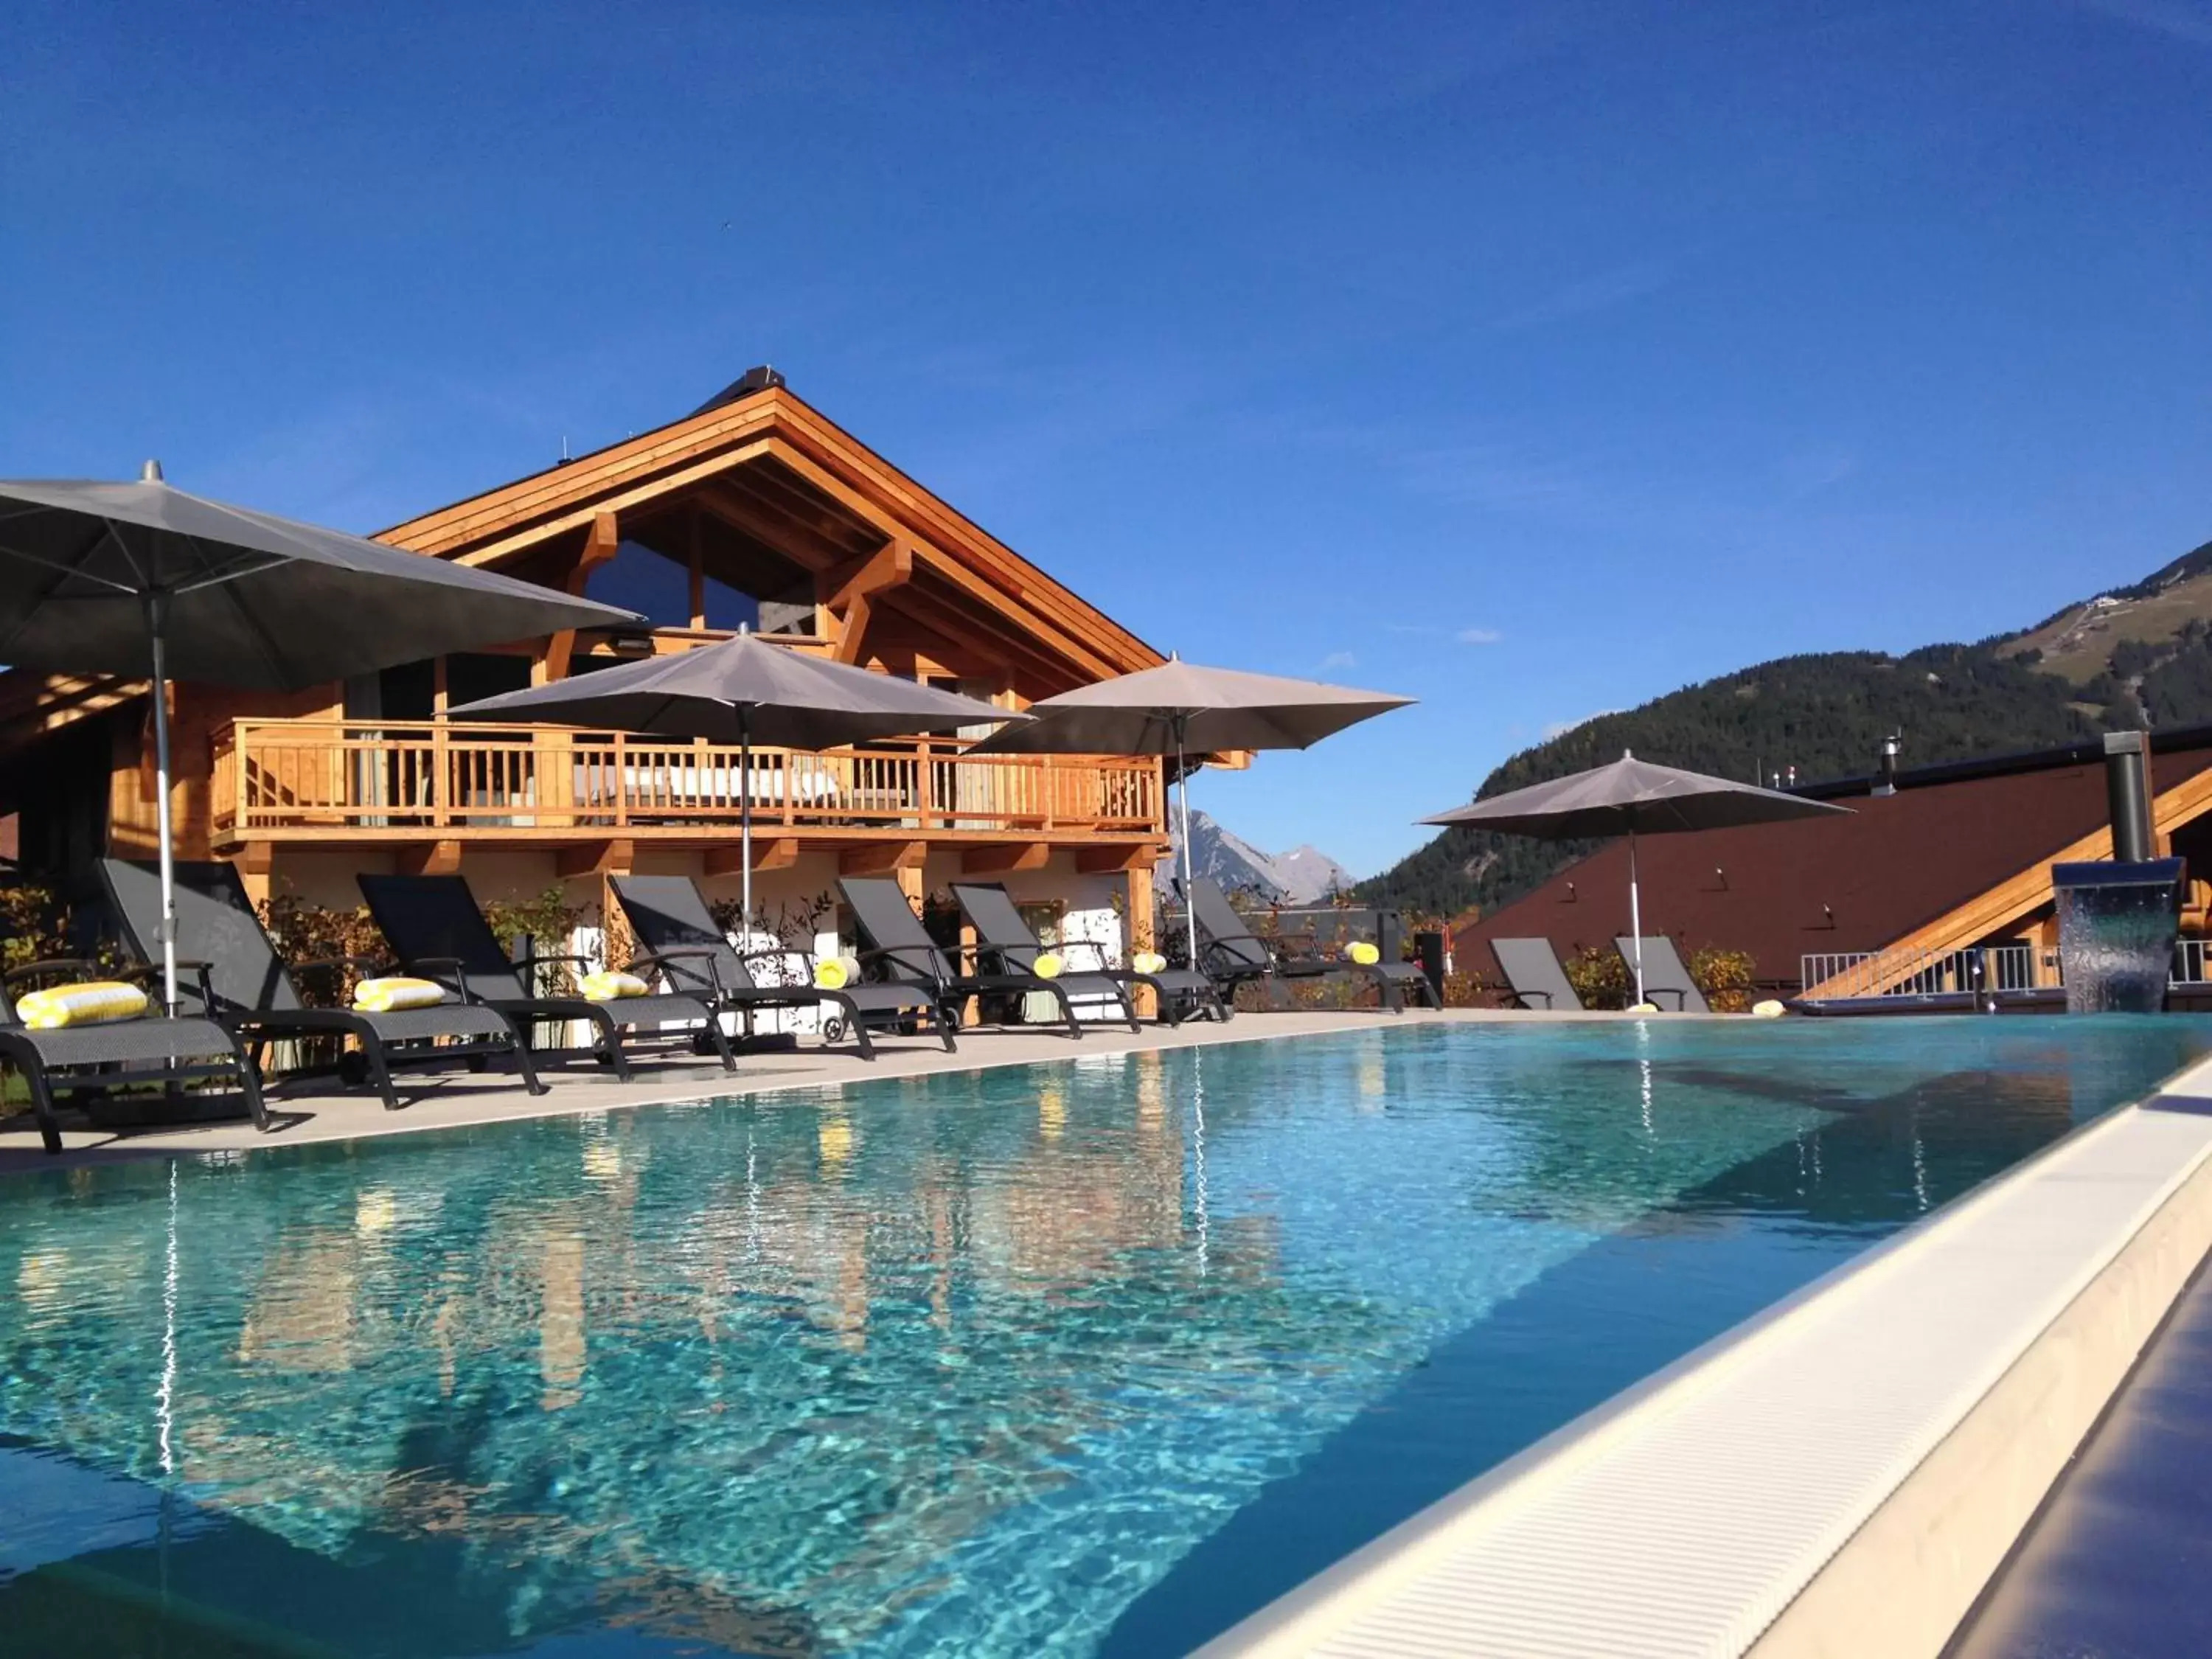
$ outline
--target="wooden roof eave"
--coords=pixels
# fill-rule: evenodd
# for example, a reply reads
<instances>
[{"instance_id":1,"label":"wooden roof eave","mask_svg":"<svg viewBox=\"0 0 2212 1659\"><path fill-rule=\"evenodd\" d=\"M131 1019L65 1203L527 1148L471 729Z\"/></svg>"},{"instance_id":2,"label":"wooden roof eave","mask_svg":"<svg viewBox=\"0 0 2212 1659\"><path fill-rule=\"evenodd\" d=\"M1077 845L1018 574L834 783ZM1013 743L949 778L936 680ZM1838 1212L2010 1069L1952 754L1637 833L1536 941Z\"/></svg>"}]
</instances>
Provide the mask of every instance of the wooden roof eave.
<instances>
[{"instance_id":1,"label":"wooden roof eave","mask_svg":"<svg viewBox=\"0 0 2212 1659\"><path fill-rule=\"evenodd\" d=\"M788 441L804 435L813 441L800 446L814 452L809 458L835 471L841 459L858 465L863 480L898 507L921 538L969 554L978 572L1003 586L1008 593L1065 624L1080 623L1094 628L1125 672L1159 665L1165 657L910 478L808 405L792 398L790 431L781 435Z\"/></svg>"},{"instance_id":2,"label":"wooden roof eave","mask_svg":"<svg viewBox=\"0 0 2212 1659\"><path fill-rule=\"evenodd\" d=\"M994 538L783 388L770 387L736 403L696 416L378 533L380 541L472 564L492 564L587 523L596 513L632 507L769 455L888 537L906 534L923 554L975 599L1013 614L1085 672L1104 678L1158 664L1161 654Z\"/></svg>"}]
</instances>

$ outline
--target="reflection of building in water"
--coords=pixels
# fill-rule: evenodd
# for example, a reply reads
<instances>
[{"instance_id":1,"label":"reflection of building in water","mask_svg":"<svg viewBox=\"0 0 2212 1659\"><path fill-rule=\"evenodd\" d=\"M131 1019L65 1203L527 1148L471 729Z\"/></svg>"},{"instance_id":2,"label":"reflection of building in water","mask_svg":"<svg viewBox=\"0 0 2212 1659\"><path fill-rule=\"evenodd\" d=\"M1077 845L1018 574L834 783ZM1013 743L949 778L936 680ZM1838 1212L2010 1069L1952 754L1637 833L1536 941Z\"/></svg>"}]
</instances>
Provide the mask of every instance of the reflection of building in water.
<instances>
[{"instance_id":1,"label":"reflection of building in water","mask_svg":"<svg viewBox=\"0 0 2212 1659\"><path fill-rule=\"evenodd\" d=\"M1359 1055L1357 1069L1357 1090L1361 1110L1368 1113L1382 1109L1387 1093L1387 1081L1385 1064L1378 1047Z\"/></svg>"},{"instance_id":2,"label":"reflection of building in water","mask_svg":"<svg viewBox=\"0 0 2212 1659\"><path fill-rule=\"evenodd\" d=\"M187 1343L178 1419L188 1480L307 1547L333 1554L375 1535L466 1537L514 1573L514 1594L582 1594L604 1572L665 1586L667 1603L647 1622L672 1632L712 1583L727 1598L719 1628L742 1629L778 1602L875 1571L895 1577L1064 1478L1073 1439L1121 1427L1121 1407L1090 1397L1091 1377L1134 1339L1109 1320L1097 1328L1108 1350L1060 1340L1063 1300L1173 1312L1186 1295L1218 1297L1235 1277L1223 1270L1202 1285L1189 1270L1184 1203L1193 1120L1156 1055L1097 1074L1050 1078L1029 1111L948 1110L925 1095L878 1111L731 1109L735 1134L646 1117L557 1127L449 1159L380 1165L375 1183L309 1167L272 1204L269 1188L203 1188L202 1236L257 1238L250 1272L188 1284L201 1340ZM636 1497L637 1471L665 1456L716 1472L709 1509L787 1469L862 1497L852 1523L831 1526L802 1571L739 1544L692 1510L669 1516ZM1264 1218L1216 1224L1217 1269L1239 1255L1263 1278L1279 1245ZM28 1307L82 1266L48 1250L8 1264ZM131 1317L161 1307L159 1249L139 1249ZM1271 1328L1283 1312L1260 1297L1249 1324ZM919 1418L898 1407L917 1391L936 1403Z\"/></svg>"},{"instance_id":3,"label":"reflection of building in water","mask_svg":"<svg viewBox=\"0 0 2212 1659\"><path fill-rule=\"evenodd\" d=\"M580 1235L569 1234L547 1237L544 1247L542 1310L539 1326L539 1368L545 1387L540 1401L544 1410L556 1410L575 1403L586 1366L586 1347L584 1293L584 1240Z\"/></svg>"},{"instance_id":4,"label":"reflection of building in water","mask_svg":"<svg viewBox=\"0 0 2212 1659\"><path fill-rule=\"evenodd\" d=\"M268 1257L238 1335L237 1357L241 1363L295 1372L347 1372L354 1368L361 1238L352 1226L301 1229L283 1237Z\"/></svg>"}]
</instances>

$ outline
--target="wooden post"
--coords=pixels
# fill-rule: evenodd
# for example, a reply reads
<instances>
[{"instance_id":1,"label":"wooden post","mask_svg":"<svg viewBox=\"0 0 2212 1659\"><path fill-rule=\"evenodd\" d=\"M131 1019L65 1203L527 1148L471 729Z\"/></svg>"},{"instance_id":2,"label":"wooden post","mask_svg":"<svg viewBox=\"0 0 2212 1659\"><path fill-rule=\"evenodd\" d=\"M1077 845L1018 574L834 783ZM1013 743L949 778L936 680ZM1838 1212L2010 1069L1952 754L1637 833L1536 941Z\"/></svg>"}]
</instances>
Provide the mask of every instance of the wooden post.
<instances>
[{"instance_id":1,"label":"wooden post","mask_svg":"<svg viewBox=\"0 0 2212 1659\"><path fill-rule=\"evenodd\" d=\"M273 864L273 848L270 843L249 842L243 845L234 862L249 901L257 906L265 903L270 896Z\"/></svg>"},{"instance_id":2,"label":"wooden post","mask_svg":"<svg viewBox=\"0 0 2212 1659\"><path fill-rule=\"evenodd\" d=\"M618 826L627 826L629 794L629 781L627 763L626 733L617 731L612 734L613 787L615 805L614 822Z\"/></svg>"},{"instance_id":3,"label":"wooden post","mask_svg":"<svg viewBox=\"0 0 2212 1659\"><path fill-rule=\"evenodd\" d=\"M441 720L434 724L432 737L432 776L429 781L434 825L443 826L452 823L449 737L449 727Z\"/></svg>"},{"instance_id":4,"label":"wooden post","mask_svg":"<svg viewBox=\"0 0 2212 1659\"><path fill-rule=\"evenodd\" d=\"M979 971L976 952L977 937L974 926L963 913L961 924L959 959L963 974L974 975ZM980 1019L980 998L971 996L964 1001L960 1015L962 1024L972 1026Z\"/></svg>"},{"instance_id":5,"label":"wooden post","mask_svg":"<svg viewBox=\"0 0 2212 1659\"><path fill-rule=\"evenodd\" d=\"M919 913L926 895L923 866L920 862L901 863L894 872L900 888L912 907Z\"/></svg>"},{"instance_id":6,"label":"wooden post","mask_svg":"<svg viewBox=\"0 0 2212 1659\"><path fill-rule=\"evenodd\" d=\"M1150 864L1131 869L1127 875L1127 911L1124 946L1124 966L1131 965L1138 951L1155 949L1156 919L1153 867ZM1139 1018L1157 1018L1160 1014L1157 996L1149 987L1138 987L1133 998Z\"/></svg>"},{"instance_id":7,"label":"wooden post","mask_svg":"<svg viewBox=\"0 0 2212 1659\"><path fill-rule=\"evenodd\" d=\"M701 514L696 507L690 514L689 530L689 601L691 629L702 631L707 625L704 590L703 552Z\"/></svg>"}]
</instances>

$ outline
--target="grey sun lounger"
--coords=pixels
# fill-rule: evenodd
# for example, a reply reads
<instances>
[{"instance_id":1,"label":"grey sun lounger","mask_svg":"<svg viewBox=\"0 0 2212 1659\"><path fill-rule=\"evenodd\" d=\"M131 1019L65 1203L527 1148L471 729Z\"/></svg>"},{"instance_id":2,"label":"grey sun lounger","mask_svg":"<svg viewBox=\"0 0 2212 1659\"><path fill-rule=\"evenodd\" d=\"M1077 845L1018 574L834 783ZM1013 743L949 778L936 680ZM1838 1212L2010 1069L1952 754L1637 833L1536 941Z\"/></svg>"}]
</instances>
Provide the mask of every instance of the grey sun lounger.
<instances>
[{"instance_id":1,"label":"grey sun lounger","mask_svg":"<svg viewBox=\"0 0 2212 1659\"><path fill-rule=\"evenodd\" d=\"M1210 979L1188 969L1166 969L1151 975L1104 965L1103 948L1092 941L1075 940L1055 948L1063 957L1088 951L1096 966L1062 972L1054 981L1073 998L1104 998L1118 1004L1133 1030L1139 1026L1127 991L1132 985L1151 988L1158 998L1163 1022L1176 1026L1191 1013L1205 1011L1218 1021L1229 1018ZM951 892L976 934L979 959L1006 973L1030 974L1045 949L1001 884L954 883Z\"/></svg>"},{"instance_id":2,"label":"grey sun lounger","mask_svg":"<svg viewBox=\"0 0 2212 1659\"><path fill-rule=\"evenodd\" d=\"M1492 939L1490 947L1506 980L1509 993L1519 1007L1581 1012L1583 1006L1547 938Z\"/></svg>"},{"instance_id":3,"label":"grey sun lounger","mask_svg":"<svg viewBox=\"0 0 2212 1659\"><path fill-rule=\"evenodd\" d=\"M494 1057L511 1060L529 1093L545 1092L513 1022L492 1008L452 1001L441 1006L381 1013L309 1006L258 917L234 865L222 861L180 861L174 866L181 996L192 1012L205 1015L242 1038L258 1067L261 1048L269 1041L321 1036L351 1037L359 1049L341 1063L374 1085L386 1110L400 1109L392 1072L477 1064ZM100 861L100 872L116 918L140 959L152 962L157 954L161 903L157 866L112 859ZM353 966L376 972L380 963L348 956L295 963L299 970Z\"/></svg>"},{"instance_id":4,"label":"grey sun lounger","mask_svg":"<svg viewBox=\"0 0 2212 1659\"><path fill-rule=\"evenodd\" d=\"M0 1055L24 1076L46 1153L57 1156L64 1150L55 1109L57 1095L155 1083L168 1085L225 1078L234 1079L257 1129L266 1133L271 1127L255 1068L236 1036L207 1018L158 1014L52 1030L33 1030L21 1024L9 988L41 979L112 980L120 977L144 977L144 970L116 971L82 959L51 959L21 965L0 978Z\"/></svg>"},{"instance_id":5,"label":"grey sun lounger","mask_svg":"<svg viewBox=\"0 0 2212 1659\"><path fill-rule=\"evenodd\" d=\"M833 1007L853 1037L861 1059L874 1059L869 1028L927 1018L947 1052L956 1047L951 1022L940 1017L941 1004L934 993L921 987L866 983L832 992L811 985L762 986L751 972L755 961L811 957L788 946L740 953L722 933L695 882L687 877L625 876L611 879L617 898L643 950L631 959L632 968L651 968L672 990L697 997L720 1012Z\"/></svg>"},{"instance_id":6,"label":"grey sun lounger","mask_svg":"<svg viewBox=\"0 0 2212 1659\"><path fill-rule=\"evenodd\" d=\"M477 906L465 878L457 875L391 876L363 873L356 877L376 925L404 970L437 981L468 1005L488 1007L508 1018L525 1033L538 1022L588 1022L596 1034L591 1050L624 1082L633 1076L624 1035L640 1027L679 1024L701 1028L694 1034L718 1055L726 1072L735 1070L734 1059L716 1014L697 998L665 993L601 1003L578 997L531 996L517 969L550 961L587 966L589 959L562 952L510 960Z\"/></svg>"},{"instance_id":7,"label":"grey sun lounger","mask_svg":"<svg viewBox=\"0 0 2212 1659\"><path fill-rule=\"evenodd\" d=\"M1645 998L1663 1007L1666 999L1672 999L1676 1011L1705 1013L1711 1012L1708 1001L1695 983L1668 936L1662 935L1642 938L1643 978ZM1620 936L1615 940L1616 948L1633 975L1636 942L1631 936Z\"/></svg>"},{"instance_id":8,"label":"grey sun lounger","mask_svg":"<svg viewBox=\"0 0 2212 1659\"><path fill-rule=\"evenodd\" d=\"M1055 999L1066 1035L1079 1041L1083 1030L1061 982L1025 972L963 975L929 935L896 881L886 878L848 878L838 885L871 949L860 953L862 965L880 968L897 983L924 988L934 993L950 1018L959 1002L972 995L1000 994L1045 994Z\"/></svg>"},{"instance_id":9,"label":"grey sun lounger","mask_svg":"<svg viewBox=\"0 0 2212 1659\"><path fill-rule=\"evenodd\" d=\"M1410 963L1383 961L1364 965L1346 958L1294 955L1254 934L1212 878L1196 878L1186 896L1193 907L1200 939L1200 968L1231 994L1237 983L1273 975L1288 979L1343 974L1365 977L1376 985L1382 1005L1401 1013L1409 990L1431 1007L1439 1006L1432 986L1420 968Z\"/></svg>"}]
</instances>

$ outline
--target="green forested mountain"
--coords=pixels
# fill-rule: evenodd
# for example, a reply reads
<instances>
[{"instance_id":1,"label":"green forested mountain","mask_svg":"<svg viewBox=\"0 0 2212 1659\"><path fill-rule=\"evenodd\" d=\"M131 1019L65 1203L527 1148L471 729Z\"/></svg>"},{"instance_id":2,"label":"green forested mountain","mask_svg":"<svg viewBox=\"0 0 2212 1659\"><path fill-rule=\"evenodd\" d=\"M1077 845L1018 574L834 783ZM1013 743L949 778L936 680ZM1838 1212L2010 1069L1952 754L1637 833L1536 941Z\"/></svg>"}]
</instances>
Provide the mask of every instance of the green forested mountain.
<instances>
[{"instance_id":1,"label":"green forested mountain","mask_svg":"<svg viewBox=\"0 0 2212 1659\"><path fill-rule=\"evenodd\" d=\"M1474 798L1486 797L1601 763L1628 750L1655 762L1748 781L1794 769L1801 782L1872 772L1885 736L1900 735L1905 767L2061 744L2115 727L2212 722L2212 543L2143 580L2072 608L2030 629L1972 645L1935 645L1899 658L1869 653L1816 653L1779 659L1670 693L1635 709L1602 715L1511 757L1483 781ZM1554 843L1462 830L1448 832L1355 890L1360 900L1444 917L1508 903L1589 849L1588 843Z\"/></svg>"}]
</instances>

